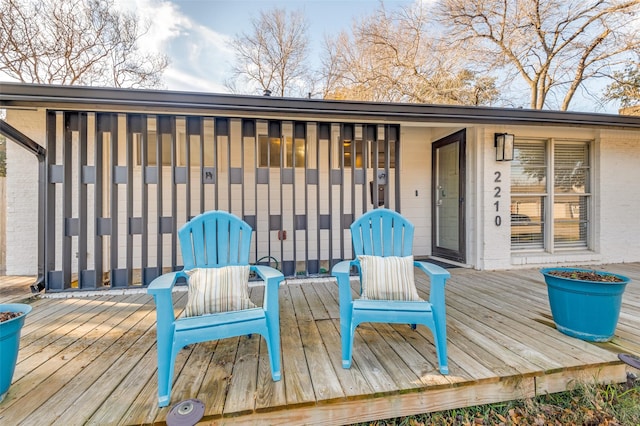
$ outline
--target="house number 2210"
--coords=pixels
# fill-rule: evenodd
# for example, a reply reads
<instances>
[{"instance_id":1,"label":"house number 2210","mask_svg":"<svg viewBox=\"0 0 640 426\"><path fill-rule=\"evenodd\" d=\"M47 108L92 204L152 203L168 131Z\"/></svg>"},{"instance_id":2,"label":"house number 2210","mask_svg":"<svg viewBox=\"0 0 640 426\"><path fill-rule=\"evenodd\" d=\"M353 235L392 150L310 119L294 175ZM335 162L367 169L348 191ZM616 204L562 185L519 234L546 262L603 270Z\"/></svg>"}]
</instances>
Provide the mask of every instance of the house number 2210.
<instances>
[{"instance_id":1,"label":"house number 2210","mask_svg":"<svg viewBox=\"0 0 640 426\"><path fill-rule=\"evenodd\" d=\"M502 220L501 216L499 214L499 208L500 204L499 200L501 197L501 186L499 185L501 182L501 172L497 171L494 172L495 178L493 182L497 184L494 188L494 198L496 199L494 203L496 213L497 213L494 219L495 226L501 226Z\"/></svg>"}]
</instances>

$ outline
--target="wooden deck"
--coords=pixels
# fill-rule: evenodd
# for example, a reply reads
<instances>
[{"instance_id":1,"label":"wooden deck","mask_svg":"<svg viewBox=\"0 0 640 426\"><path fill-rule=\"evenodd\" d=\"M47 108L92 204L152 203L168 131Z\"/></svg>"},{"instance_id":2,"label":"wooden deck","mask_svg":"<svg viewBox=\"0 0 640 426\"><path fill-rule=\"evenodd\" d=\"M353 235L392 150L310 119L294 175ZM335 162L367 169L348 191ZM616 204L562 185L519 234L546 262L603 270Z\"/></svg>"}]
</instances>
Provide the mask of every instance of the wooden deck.
<instances>
[{"instance_id":1,"label":"wooden deck","mask_svg":"<svg viewBox=\"0 0 640 426\"><path fill-rule=\"evenodd\" d=\"M271 379L265 344L259 336L234 338L190 346L178 355L171 404L195 397L204 402L206 424L343 424L488 403L562 391L576 381L623 382L631 368L620 362L616 355L622 351L640 355L640 264L607 265L605 269L630 276L634 281L627 286L620 321L613 342L593 345L556 332L550 316L543 278L536 269L496 272L453 269L447 288L448 341L450 376L438 374L431 332L420 326L415 332L405 325L362 324L358 329L354 350L354 366L348 370L341 368L337 287L329 279L285 284L280 289L283 379L275 384ZM0 423L9 425L26 424L135 424L163 422L170 408L158 409L156 401L155 313L152 298L145 294L103 294L83 297L53 298L29 295L29 277L0 277L0 302L28 299L33 307L22 333L19 361L8 396L0 405ZM184 307L186 292L176 292L177 305ZM262 287L253 287L252 298L260 300ZM426 290L426 281L417 286Z\"/></svg>"}]
</instances>

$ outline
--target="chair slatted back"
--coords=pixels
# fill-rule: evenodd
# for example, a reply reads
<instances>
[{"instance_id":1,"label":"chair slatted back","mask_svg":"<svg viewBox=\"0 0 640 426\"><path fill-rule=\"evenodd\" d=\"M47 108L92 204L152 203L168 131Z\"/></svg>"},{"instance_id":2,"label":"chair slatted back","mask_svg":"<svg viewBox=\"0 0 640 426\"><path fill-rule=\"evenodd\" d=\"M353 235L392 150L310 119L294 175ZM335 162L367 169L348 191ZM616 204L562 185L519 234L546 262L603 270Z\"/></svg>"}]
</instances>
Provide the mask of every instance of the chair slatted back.
<instances>
[{"instance_id":1,"label":"chair slatted back","mask_svg":"<svg viewBox=\"0 0 640 426\"><path fill-rule=\"evenodd\" d=\"M245 265L249 264L250 247L252 234L252 227L236 216L225 211L208 211L195 217L184 225L178 232L185 270L197 267L218 267L230 265Z\"/></svg>"},{"instance_id":2,"label":"chair slatted back","mask_svg":"<svg viewBox=\"0 0 640 426\"><path fill-rule=\"evenodd\" d=\"M352 237L353 248L356 255L395 256L408 256L412 254L414 229L413 224L396 212L388 209L380 208L367 212L350 226Z\"/></svg>"}]
</instances>

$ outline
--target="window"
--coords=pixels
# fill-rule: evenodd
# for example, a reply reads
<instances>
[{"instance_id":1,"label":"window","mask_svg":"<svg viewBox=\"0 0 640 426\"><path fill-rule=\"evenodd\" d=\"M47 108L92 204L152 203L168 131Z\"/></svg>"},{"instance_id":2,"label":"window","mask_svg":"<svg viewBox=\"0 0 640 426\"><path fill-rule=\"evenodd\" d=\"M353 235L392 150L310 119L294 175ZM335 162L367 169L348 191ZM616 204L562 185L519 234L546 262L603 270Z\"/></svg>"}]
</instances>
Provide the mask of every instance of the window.
<instances>
[{"instance_id":1,"label":"window","mask_svg":"<svg viewBox=\"0 0 640 426\"><path fill-rule=\"evenodd\" d=\"M357 140L353 142L350 140L343 140L344 158L344 167L348 168L352 167L352 165L356 168L363 168L363 150L362 152L363 140ZM352 156L355 156L355 164L352 163ZM355 152L351 151L355 148Z\"/></svg>"},{"instance_id":2,"label":"window","mask_svg":"<svg viewBox=\"0 0 640 426\"><path fill-rule=\"evenodd\" d=\"M214 167L214 145L207 140L202 146L202 154L201 152L200 135L189 135L189 167L201 167L201 153L204 158L204 167ZM177 161L179 166L187 166L187 143L185 134L179 132L178 137L178 157Z\"/></svg>"},{"instance_id":3,"label":"window","mask_svg":"<svg viewBox=\"0 0 640 426\"><path fill-rule=\"evenodd\" d=\"M155 131L149 131L147 142L147 166L157 166L157 135ZM162 166L171 166L171 134L161 134L160 144L162 152ZM133 136L134 145L136 149L136 165L142 165L142 133L134 133Z\"/></svg>"},{"instance_id":4,"label":"window","mask_svg":"<svg viewBox=\"0 0 640 426\"><path fill-rule=\"evenodd\" d=\"M396 147L397 141L390 139L387 145L386 140L365 140L357 138L355 140L347 138L341 139L338 125L334 124L319 128L320 137L323 147L330 134L334 136L331 143L332 151L331 167L358 168L374 168L377 159L377 168L382 169L387 168L387 160L390 169L394 169L396 161ZM263 126L264 133L258 136L258 167L282 168L300 168L305 167L306 157L306 141L304 137L291 137L287 131L283 137L270 136L266 134L268 130L267 126ZM299 135L297 129L295 134ZM339 149L342 143L342 150ZM388 144L388 151L385 149Z\"/></svg>"},{"instance_id":5,"label":"window","mask_svg":"<svg viewBox=\"0 0 640 426\"><path fill-rule=\"evenodd\" d=\"M190 167L201 167L200 135L190 135L189 146ZM157 136L155 131L150 131L147 141L147 166L157 166ZM176 165L183 167L187 165L187 145L185 133L178 133ZM162 162L162 166L171 166L171 134L161 134ZM132 135L135 149L135 164L139 167L142 163L142 133L135 133ZM214 149L213 144L209 142L205 142L203 146L204 164L205 168L214 166Z\"/></svg>"},{"instance_id":6,"label":"window","mask_svg":"<svg viewBox=\"0 0 640 426\"><path fill-rule=\"evenodd\" d=\"M357 140L354 142L350 140L342 140L344 153L343 160L343 165L348 168L352 166L352 146L355 142L355 168L363 168L363 146L365 142L361 140ZM386 166L385 144L384 141L378 141L378 168L383 170ZM375 161L375 152L373 142L368 142L369 147L367 167L369 168L373 168ZM391 169L395 168L395 142L389 142L389 168Z\"/></svg>"},{"instance_id":7,"label":"window","mask_svg":"<svg viewBox=\"0 0 640 426\"><path fill-rule=\"evenodd\" d=\"M590 178L589 143L584 141L540 140L515 140L514 160L511 165L511 244L513 249L542 249L549 250L567 248L587 248L589 239Z\"/></svg>"},{"instance_id":8,"label":"window","mask_svg":"<svg viewBox=\"0 0 640 426\"><path fill-rule=\"evenodd\" d=\"M259 167L280 167L280 138L269 138L264 135L259 136Z\"/></svg>"},{"instance_id":9,"label":"window","mask_svg":"<svg viewBox=\"0 0 640 426\"><path fill-rule=\"evenodd\" d=\"M279 138L269 137L265 135L261 135L258 139L259 159L259 167L280 167L281 163L281 155L282 139L284 139L284 147L285 151L284 156L285 163L283 167L288 168L292 168L295 160L295 167L305 167L305 140L300 138L294 138L289 137Z\"/></svg>"},{"instance_id":10,"label":"window","mask_svg":"<svg viewBox=\"0 0 640 426\"><path fill-rule=\"evenodd\" d=\"M378 141L378 168L385 168L386 166L385 144L384 141ZM395 141L389 141L389 167L393 169L395 166ZM375 156L374 145L372 142L371 147L371 155L372 167L376 157Z\"/></svg>"},{"instance_id":11,"label":"window","mask_svg":"<svg viewBox=\"0 0 640 426\"><path fill-rule=\"evenodd\" d=\"M287 167L293 167L295 163L295 167L305 167L305 139L299 138L293 139L287 136L286 141L286 159Z\"/></svg>"},{"instance_id":12,"label":"window","mask_svg":"<svg viewBox=\"0 0 640 426\"><path fill-rule=\"evenodd\" d=\"M589 181L590 173L588 144L565 144L557 143L554 150L554 202L553 206L554 226L554 243L556 247L587 247L589 191Z\"/></svg>"}]
</instances>

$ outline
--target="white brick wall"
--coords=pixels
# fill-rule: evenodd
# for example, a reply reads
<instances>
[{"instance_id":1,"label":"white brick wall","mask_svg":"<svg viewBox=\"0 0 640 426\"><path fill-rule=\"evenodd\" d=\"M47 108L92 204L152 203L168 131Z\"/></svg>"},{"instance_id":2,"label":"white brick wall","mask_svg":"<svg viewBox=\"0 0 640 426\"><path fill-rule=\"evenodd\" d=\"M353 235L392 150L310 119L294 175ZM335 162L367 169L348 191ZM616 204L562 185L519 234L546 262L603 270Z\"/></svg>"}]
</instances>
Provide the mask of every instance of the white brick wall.
<instances>
[{"instance_id":1,"label":"white brick wall","mask_svg":"<svg viewBox=\"0 0 640 426\"><path fill-rule=\"evenodd\" d=\"M599 201L598 205L600 221L599 227L600 233L599 245L603 262L634 262L640 260L640 132L603 131L601 135L599 157L600 180L596 186Z\"/></svg>"},{"instance_id":2,"label":"white brick wall","mask_svg":"<svg viewBox=\"0 0 640 426\"><path fill-rule=\"evenodd\" d=\"M497 162L495 158L494 133L503 132L516 133L511 129L490 128L478 129L475 133L478 148L477 155L479 156L477 185L479 197L476 206L471 207L469 211L469 219L474 220L478 230L477 241L477 255L476 264L478 269L507 269L511 266L510 255L510 162Z\"/></svg>"},{"instance_id":3,"label":"white brick wall","mask_svg":"<svg viewBox=\"0 0 640 426\"><path fill-rule=\"evenodd\" d=\"M37 253L38 237L37 233L38 195L38 160L34 155L11 141L7 141L7 211L6 234L6 275L37 275ZM43 144L45 116L42 111L25 111L7 110L7 122L38 143Z\"/></svg>"},{"instance_id":4,"label":"white brick wall","mask_svg":"<svg viewBox=\"0 0 640 426\"><path fill-rule=\"evenodd\" d=\"M0 274L5 273L6 271L6 204L6 179L4 176L0 176Z\"/></svg>"}]
</instances>

